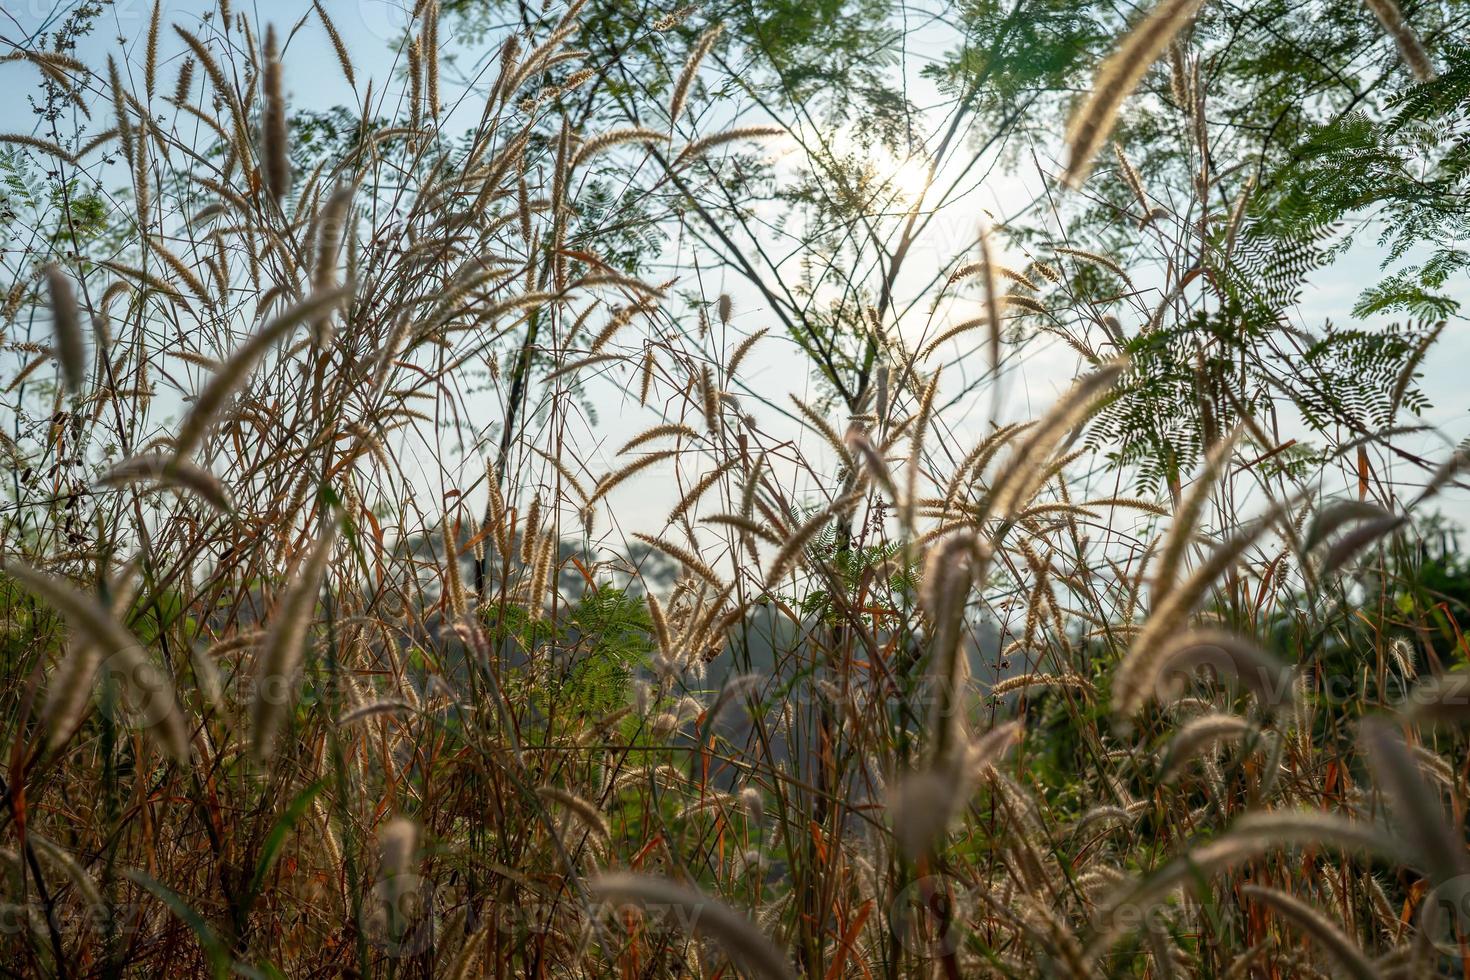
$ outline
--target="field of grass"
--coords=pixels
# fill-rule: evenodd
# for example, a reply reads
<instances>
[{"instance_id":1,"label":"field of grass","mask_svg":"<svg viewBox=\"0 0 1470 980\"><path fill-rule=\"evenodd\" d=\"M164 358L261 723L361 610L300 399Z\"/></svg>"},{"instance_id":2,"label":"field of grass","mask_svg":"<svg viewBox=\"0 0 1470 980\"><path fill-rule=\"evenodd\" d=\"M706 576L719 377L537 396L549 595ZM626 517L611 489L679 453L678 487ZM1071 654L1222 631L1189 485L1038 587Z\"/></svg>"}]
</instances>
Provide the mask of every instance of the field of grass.
<instances>
[{"instance_id":1,"label":"field of grass","mask_svg":"<svg viewBox=\"0 0 1470 980\"><path fill-rule=\"evenodd\" d=\"M1155 203L1110 135L1119 108L1199 5L1167 0L1118 41L1067 133L1064 184L1110 181L1126 195L1117 234L1170 249L1144 290L1118 258L1066 246L1009 269L985 230L935 291L971 289L982 316L934 325L920 342L873 317L848 400L776 398L809 437L798 446L767 425L767 404L734 394L770 334L732 329L733 301L700 277L656 283L584 245L590 180L610 154L647 154L674 185L704 157L769 135L747 126L687 139L642 125L584 134L557 98L591 76L568 45L578 11L503 43L462 134L442 125L437 4L425 2L403 70L367 80L321 8L311 10L318 46L292 45L286 70L342 73L363 97L308 167L283 86L282 35L238 11L176 30L160 17L129 57L86 65L59 46L4 55L44 96L41 130L1 137L45 187L43 215L4 298L0 584L0 974L31 977L1319 977L1470 977L1470 852L1467 848L1470 572L1433 508L1461 487L1464 451L1421 458L1352 430L1318 456L1299 455L1271 412L1207 399L1197 461L1142 488L1107 462L1123 440L1153 334L1204 305L1236 310L1242 285L1227 272L1247 219L1246 200ZM1096 321L1098 334L1071 333L1076 379L1034 419L971 431L954 426L949 339L975 339L968 363L992 377L1025 319ZM589 376L612 380L663 420L598 456L579 437ZM1413 423L1417 378L1443 325L1401 342L1397 366L1377 379L1383 431ZM629 520L613 503L673 472L680 500L664 520ZM665 110L677 120L713 34L681 53ZM1097 281L1115 283L1132 323L1098 317ZM1416 72L1424 55L1408 28L1372 3ZM167 73L156 61L160 36L185 46ZM103 229L96 175L119 191ZM90 114L85 139L66 129L79 104ZM700 317L669 314L693 289ZM1204 100L1181 71L1181 100Z\"/></svg>"}]
</instances>

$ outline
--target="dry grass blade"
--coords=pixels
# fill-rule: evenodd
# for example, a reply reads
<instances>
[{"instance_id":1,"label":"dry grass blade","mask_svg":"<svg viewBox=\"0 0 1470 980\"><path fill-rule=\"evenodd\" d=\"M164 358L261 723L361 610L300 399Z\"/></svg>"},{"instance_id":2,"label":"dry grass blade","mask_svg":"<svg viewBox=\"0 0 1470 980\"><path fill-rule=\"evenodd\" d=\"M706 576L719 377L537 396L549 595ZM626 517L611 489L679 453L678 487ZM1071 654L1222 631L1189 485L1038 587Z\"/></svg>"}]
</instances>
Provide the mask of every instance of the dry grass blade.
<instances>
[{"instance_id":1,"label":"dry grass blade","mask_svg":"<svg viewBox=\"0 0 1470 980\"><path fill-rule=\"evenodd\" d=\"M782 980L794 980L795 974L785 953L749 919L722 903L694 889L665 879L630 873L609 873L589 881L588 888L593 897L610 902L679 909L688 914L679 918L691 929L715 939L732 959L753 975Z\"/></svg>"},{"instance_id":2,"label":"dry grass blade","mask_svg":"<svg viewBox=\"0 0 1470 980\"><path fill-rule=\"evenodd\" d=\"M1279 890L1259 885L1247 884L1240 887L1242 894L1267 904L1290 920L1324 947L1337 963L1343 974L1361 980L1380 980L1381 975L1356 944L1321 912L1297 898Z\"/></svg>"}]
</instances>

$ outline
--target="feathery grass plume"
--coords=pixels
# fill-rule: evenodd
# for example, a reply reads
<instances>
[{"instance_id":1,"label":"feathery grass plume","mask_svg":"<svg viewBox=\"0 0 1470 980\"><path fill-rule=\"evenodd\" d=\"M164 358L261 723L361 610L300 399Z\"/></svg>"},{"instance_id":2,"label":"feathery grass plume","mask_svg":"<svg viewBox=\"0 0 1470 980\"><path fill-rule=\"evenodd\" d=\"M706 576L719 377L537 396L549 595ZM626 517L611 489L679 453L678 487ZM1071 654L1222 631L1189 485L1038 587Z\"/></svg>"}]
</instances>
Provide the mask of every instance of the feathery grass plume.
<instances>
[{"instance_id":1,"label":"feathery grass plume","mask_svg":"<svg viewBox=\"0 0 1470 980\"><path fill-rule=\"evenodd\" d=\"M951 761L906 774L893 782L888 794L886 809L898 850L910 861L919 860L946 831L973 789L967 771Z\"/></svg>"},{"instance_id":2,"label":"feathery grass plume","mask_svg":"<svg viewBox=\"0 0 1470 980\"><path fill-rule=\"evenodd\" d=\"M106 907L104 898L96 880L82 866L71 853L49 838L33 829L27 829L26 840L30 844L68 879L84 902L86 910L94 910Z\"/></svg>"},{"instance_id":3,"label":"feathery grass plume","mask_svg":"<svg viewBox=\"0 0 1470 980\"><path fill-rule=\"evenodd\" d=\"M255 691L251 706L252 754L257 761L265 761L273 753L277 734L294 699L292 688L301 664L317 598L335 540L336 522L329 519L324 521L309 554L298 571L273 615L274 619L265 639L256 669Z\"/></svg>"},{"instance_id":4,"label":"feathery grass plume","mask_svg":"<svg viewBox=\"0 0 1470 980\"><path fill-rule=\"evenodd\" d=\"M1303 540L1303 551L1312 551L1345 525L1357 525L1335 538L1322 554L1318 564L1318 574L1327 576L1338 570L1363 548L1403 525L1407 519L1366 501L1344 500L1335 502L1322 510L1314 520Z\"/></svg>"},{"instance_id":5,"label":"feathery grass plume","mask_svg":"<svg viewBox=\"0 0 1470 980\"><path fill-rule=\"evenodd\" d=\"M1085 262L1104 267L1120 278L1131 288L1133 284L1131 278L1121 264L1105 255L1087 250L1064 246L1053 246L1053 251L1059 255L1066 255Z\"/></svg>"},{"instance_id":6,"label":"feathery grass plume","mask_svg":"<svg viewBox=\"0 0 1470 980\"><path fill-rule=\"evenodd\" d=\"M957 751L933 759L928 767L906 774L894 782L888 794L886 807L897 846L906 859L916 860L928 852L945 833L974 791L976 778L991 769L1018 739L1022 732L1020 721L1012 721L995 727L972 742L960 744Z\"/></svg>"},{"instance_id":7,"label":"feathery grass plume","mask_svg":"<svg viewBox=\"0 0 1470 980\"><path fill-rule=\"evenodd\" d=\"M385 699L366 703L338 717L335 724L340 728L348 726L356 722L380 715L412 710L412 706L405 701L398 699Z\"/></svg>"},{"instance_id":8,"label":"feathery grass plume","mask_svg":"<svg viewBox=\"0 0 1470 980\"><path fill-rule=\"evenodd\" d=\"M283 312L242 343L220 369L197 395L192 409L181 424L175 440L175 453L181 459L189 455L199 444L229 397L248 377L264 354L292 328L304 321L328 314L351 296L350 286L341 286L322 292L317 292Z\"/></svg>"},{"instance_id":9,"label":"feathery grass plume","mask_svg":"<svg viewBox=\"0 0 1470 980\"><path fill-rule=\"evenodd\" d=\"M231 513L234 508L227 491L213 474L186 460L181 459L170 453L152 453L135 456L120 462L108 470L98 481L102 486L121 487L140 482L190 491L221 513Z\"/></svg>"},{"instance_id":10,"label":"feathery grass plume","mask_svg":"<svg viewBox=\"0 0 1470 980\"><path fill-rule=\"evenodd\" d=\"M1173 701L1201 667L1207 667L1218 678L1233 677L1253 693L1261 704L1273 708L1289 704L1294 698L1294 682L1291 670L1249 638L1220 629L1200 628L1179 632L1165 640L1158 652L1156 674L1143 682L1164 701Z\"/></svg>"},{"instance_id":11,"label":"feathery grass plume","mask_svg":"<svg viewBox=\"0 0 1470 980\"><path fill-rule=\"evenodd\" d=\"M265 105L262 120L262 153L266 185L277 202L281 202L288 192L291 178L287 138L286 106L282 86L282 72L274 26L268 24L265 41L264 95Z\"/></svg>"},{"instance_id":12,"label":"feathery grass plume","mask_svg":"<svg viewBox=\"0 0 1470 980\"><path fill-rule=\"evenodd\" d=\"M143 242L171 270L178 279L182 280L189 291L207 307L214 307L214 302L203 282L186 263L165 246L160 239L150 236L145 236Z\"/></svg>"},{"instance_id":13,"label":"feathery grass plume","mask_svg":"<svg viewBox=\"0 0 1470 980\"><path fill-rule=\"evenodd\" d=\"M968 743L964 757L964 764L969 770L979 773L998 764L1004 757L1020 740L1025 731L1020 720L1013 720L996 725L986 732Z\"/></svg>"},{"instance_id":14,"label":"feathery grass plume","mask_svg":"<svg viewBox=\"0 0 1470 980\"><path fill-rule=\"evenodd\" d=\"M778 547L785 543L783 538L777 536L764 524L755 520L736 514L718 514L700 518L703 523L721 524L729 526L752 535Z\"/></svg>"},{"instance_id":15,"label":"feathery grass plume","mask_svg":"<svg viewBox=\"0 0 1470 980\"><path fill-rule=\"evenodd\" d=\"M701 366L698 378L702 399L702 409L705 416L707 429L711 434L719 432L721 418L719 408L719 401L710 366L706 364Z\"/></svg>"},{"instance_id":16,"label":"feathery grass plume","mask_svg":"<svg viewBox=\"0 0 1470 980\"><path fill-rule=\"evenodd\" d=\"M927 359L946 342L965 333L983 326L993 326L994 322L987 317L978 317L961 322L944 330L931 340L922 350L918 356L918 360L922 361ZM992 329L992 335L996 334L996 330Z\"/></svg>"},{"instance_id":17,"label":"feathery grass plume","mask_svg":"<svg viewBox=\"0 0 1470 980\"><path fill-rule=\"evenodd\" d=\"M536 447L532 447L533 451L548 462L572 491L585 505L589 498L589 495L578 476L570 469L565 460L554 454L546 452Z\"/></svg>"},{"instance_id":18,"label":"feathery grass plume","mask_svg":"<svg viewBox=\"0 0 1470 980\"><path fill-rule=\"evenodd\" d=\"M80 392L86 377L85 354L77 300L68 279L55 262L46 264L43 270L48 286L53 322L56 352L61 365L67 390L73 394Z\"/></svg>"},{"instance_id":19,"label":"feathery grass plume","mask_svg":"<svg viewBox=\"0 0 1470 980\"><path fill-rule=\"evenodd\" d=\"M679 76L675 82L667 109L671 125L676 125L684 106L701 62L723 30L723 24L715 24L706 30L695 42Z\"/></svg>"},{"instance_id":20,"label":"feathery grass plume","mask_svg":"<svg viewBox=\"0 0 1470 980\"><path fill-rule=\"evenodd\" d=\"M1116 141L1112 144L1114 153L1125 181L1138 203L1144 215L1149 215L1152 209L1140 176L1128 158L1121 145Z\"/></svg>"},{"instance_id":21,"label":"feathery grass plume","mask_svg":"<svg viewBox=\"0 0 1470 980\"><path fill-rule=\"evenodd\" d=\"M1118 358L1105 363L1091 373L1078 380L1044 417L1029 428L1025 440L1016 446L1012 464L995 480L986 503L984 516L1007 518L1035 492L1037 477L1044 473L1057 447L1069 432L1088 418L1130 362L1125 358Z\"/></svg>"},{"instance_id":22,"label":"feathery grass plume","mask_svg":"<svg viewBox=\"0 0 1470 980\"><path fill-rule=\"evenodd\" d=\"M409 85L408 101L410 110L410 128L415 131L421 130L423 123L422 119L423 97L423 42L422 35L410 37L407 49L407 73Z\"/></svg>"},{"instance_id":23,"label":"feathery grass plume","mask_svg":"<svg viewBox=\"0 0 1470 980\"><path fill-rule=\"evenodd\" d=\"M770 328L766 327L756 331L748 336L738 345L728 361L725 372L727 378L733 378L737 376L737 372L743 361L754 345L768 333Z\"/></svg>"},{"instance_id":24,"label":"feathery grass plume","mask_svg":"<svg viewBox=\"0 0 1470 980\"><path fill-rule=\"evenodd\" d=\"M1458 889L1457 901L1470 891L1470 861L1461 831L1451 826L1440 803L1439 796L1424 780L1397 727L1383 717L1364 717L1359 724L1359 737L1376 781L1390 799L1393 812L1406 831L1404 835L1419 854L1423 867L1437 884L1448 884Z\"/></svg>"},{"instance_id":25,"label":"feathery grass plume","mask_svg":"<svg viewBox=\"0 0 1470 980\"><path fill-rule=\"evenodd\" d=\"M793 530L774 558L764 580L767 589L774 588L778 582L804 562L805 549L817 532L835 516L840 514L857 502L861 497L861 493L853 493L839 497Z\"/></svg>"},{"instance_id":26,"label":"feathery grass plume","mask_svg":"<svg viewBox=\"0 0 1470 980\"><path fill-rule=\"evenodd\" d=\"M1402 407L1403 400L1421 365L1428 351L1438 340L1448 322L1440 319L1431 329L1427 331L1416 345L1397 377L1390 394L1388 417L1395 418Z\"/></svg>"},{"instance_id":27,"label":"feathery grass plume","mask_svg":"<svg viewBox=\"0 0 1470 980\"><path fill-rule=\"evenodd\" d=\"M1071 827L1071 833L1076 834L1095 824L1102 823L1115 823L1131 827L1137 816L1124 807L1111 805L1102 805L1093 808L1084 813Z\"/></svg>"},{"instance_id":28,"label":"feathery grass plume","mask_svg":"<svg viewBox=\"0 0 1470 980\"><path fill-rule=\"evenodd\" d=\"M1163 0L1127 35L1116 50L1100 65L1091 90L1069 121L1065 138L1068 148L1068 161L1064 177L1065 183L1075 188L1085 179L1096 153L1109 136L1122 105L1173 39L1193 18L1202 0Z\"/></svg>"},{"instance_id":29,"label":"feathery grass plume","mask_svg":"<svg viewBox=\"0 0 1470 980\"><path fill-rule=\"evenodd\" d=\"M1356 943L1317 909L1289 894L1273 888L1252 884L1244 884L1239 888L1242 895L1270 906L1318 942L1335 960L1343 974L1361 980L1380 980L1381 975Z\"/></svg>"},{"instance_id":30,"label":"feathery grass plume","mask_svg":"<svg viewBox=\"0 0 1470 980\"><path fill-rule=\"evenodd\" d=\"M845 470L850 473L856 469L854 461L844 441L833 427L823 416L792 393L787 393L790 400L814 430L819 433L836 454Z\"/></svg>"},{"instance_id":31,"label":"feathery grass plume","mask_svg":"<svg viewBox=\"0 0 1470 980\"><path fill-rule=\"evenodd\" d=\"M1093 683L1079 674L1069 672L1060 674L1040 673L1027 673L999 681L992 686L989 693L995 697L1002 697L1019 690L1024 690L1035 687L1063 687L1089 694L1096 692Z\"/></svg>"},{"instance_id":32,"label":"feathery grass plume","mask_svg":"<svg viewBox=\"0 0 1470 980\"><path fill-rule=\"evenodd\" d=\"M918 504L918 489L923 459L923 453L932 417L934 400L938 390L940 374L937 369L921 393L918 410L913 417L909 456L906 469L906 483L904 497L901 503L899 517L900 525L911 534L915 526L916 509Z\"/></svg>"},{"instance_id":33,"label":"feathery grass plume","mask_svg":"<svg viewBox=\"0 0 1470 980\"><path fill-rule=\"evenodd\" d=\"M600 354L566 363L545 375L544 380L548 382L559 378L579 373L582 369L596 365L625 360L624 354Z\"/></svg>"},{"instance_id":34,"label":"feathery grass plume","mask_svg":"<svg viewBox=\"0 0 1470 980\"><path fill-rule=\"evenodd\" d=\"M461 578L459 565L460 557L457 552L455 539L456 525L446 517L441 526L445 560L444 592L448 608L457 620L467 615L466 592Z\"/></svg>"},{"instance_id":35,"label":"feathery grass plume","mask_svg":"<svg viewBox=\"0 0 1470 980\"><path fill-rule=\"evenodd\" d=\"M68 151L54 142L30 135L19 133L0 133L0 144L13 144L26 146L75 165L79 163L78 156Z\"/></svg>"},{"instance_id":36,"label":"feathery grass plume","mask_svg":"<svg viewBox=\"0 0 1470 980\"><path fill-rule=\"evenodd\" d=\"M1159 781L1166 782L1173 778L1179 769L1189 762L1195 755L1209 748L1219 741L1246 735L1256 731L1256 726L1239 716L1216 712L1203 715L1192 719L1181 727L1168 743L1159 767Z\"/></svg>"},{"instance_id":37,"label":"feathery grass plume","mask_svg":"<svg viewBox=\"0 0 1470 980\"><path fill-rule=\"evenodd\" d=\"M562 806L575 816L592 833L605 840L610 838L611 832L606 819L594 804L561 788L549 785L543 785L536 788L536 795L544 801L556 803Z\"/></svg>"},{"instance_id":38,"label":"feathery grass plume","mask_svg":"<svg viewBox=\"0 0 1470 980\"><path fill-rule=\"evenodd\" d=\"M158 42L161 23L161 0L155 0L152 11L146 45L145 74L145 90L147 97L151 100L155 91L158 65Z\"/></svg>"},{"instance_id":39,"label":"feathery grass plume","mask_svg":"<svg viewBox=\"0 0 1470 980\"><path fill-rule=\"evenodd\" d=\"M1112 687L1115 718L1120 724L1133 714L1157 688L1157 682L1165 660L1184 655L1187 644L1217 648L1227 654L1223 665L1237 667L1235 658L1244 656L1242 641L1227 634L1216 634L1201 643L1199 638L1187 635L1181 640L1178 633L1208 588L1269 527L1273 526L1281 508L1276 504L1265 516L1217 547L1191 576L1170 591L1161 604L1153 608L1115 673ZM1255 669L1236 676L1249 685L1253 680L1264 690L1269 677L1258 665L1267 662L1256 657Z\"/></svg>"},{"instance_id":40,"label":"feathery grass plume","mask_svg":"<svg viewBox=\"0 0 1470 980\"><path fill-rule=\"evenodd\" d=\"M649 348L644 355L640 378L639 401L639 406L646 406L652 386L655 364L655 357L653 349Z\"/></svg>"},{"instance_id":41,"label":"feathery grass plume","mask_svg":"<svg viewBox=\"0 0 1470 980\"><path fill-rule=\"evenodd\" d=\"M353 66L346 46L335 25L322 7L320 0L313 0L313 6L326 31L343 73L350 87L355 88L355 80Z\"/></svg>"},{"instance_id":42,"label":"feathery grass plume","mask_svg":"<svg viewBox=\"0 0 1470 980\"><path fill-rule=\"evenodd\" d=\"M417 854L420 834L418 825L406 817L395 817L386 823L377 833L379 868L382 881L382 900L390 918L389 929L401 929L404 924L392 921L391 917L404 908L402 901L408 888L416 887L414 875L417 864Z\"/></svg>"},{"instance_id":43,"label":"feathery grass plume","mask_svg":"<svg viewBox=\"0 0 1470 980\"><path fill-rule=\"evenodd\" d=\"M1176 980L1177 974L1174 968L1174 951L1163 928L1156 918L1150 917L1143 922L1144 937L1148 945L1149 959L1152 965L1153 975L1161 980ZM1083 971L1082 976L1092 976L1091 971Z\"/></svg>"},{"instance_id":44,"label":"feathery grass plume","mask_svg":"<svg viewBox=\"0 0 1470 980\"><path fill-rule=\"evenodd\" d=\"M1378 520L1392 515L1379 505L1366 501L1346 499L1331 502L1317 512L1302 539L1302 551L1311 551L1320 545L1347 524L1357 522Z\"/></svg>"},{"instance_id":45,"label":"feathery grass plume","mask_svg":"<svg viewBox=\"0 0 1470 980\"><path fill-rule=\"evenodd\" d=\"M759 674L740 674L728 678L707 713L708 724L712 725L721 715L727 706L742 699L753 697L765 681Z\"/></svg>"},{"instance_id":46,"label":"feathery grass plume","mask_svg":"<svg viewBox=\"0 0 1470 980\"><path fill-rule=\"evenodd\" d=\"M533 496L526 513L520 548L520 558L521 564L528 567L532 565L537 535L540 529L542 501L539 492Z\"/></svg>"},{"instance_id":47,"label":"feathery grass plume","mask_svg":"<svg viewBox=\"0 0 1470 980\"><path fill-rule=\"evenodd\" d=\"M134 701L147 707L146 726L149 734L172 759L182 765L189 763L188 731L183 712L168 681L146 657L143 644L97 601L83 594L70 584L20 562L8 560L0 564L0 569L61 614L71 629L79 635L72 642L96 646L98 659L115 663ZM80 677L89 673L83 660L70 672Z\"/></svg>"},{"instance_id":48,"label":"feathery grass plume","mask_svg":"<svg viewBox=\"0 0 1470 980\"><path fill-rule=\"evenodd\" d=\"M439 42L438 37L439 7L438 0L428 0L424 14L424 25L422 30L423 48L426 54L426 75L428 106L430 117L438 118L441 109L439 95Z\"/></svg>"},{"instance_id":49,"label":"feathery grass plume","mask_svg":"<svg viewBox=\"0 0 1470 980\"><path fill-rule=\"evenodd\" d=\"M704 475L686 492L682 496L666 520L666 524L672 525L678 523L709 489L715 485L730 469L739 463L739 456L731 455L714 469Z\"/></svg>"},{"instance_id":50,"label":"feathery grass plume","mask_svg":"<svg viewBox=\"0 0 1470 980\"><path fill-rule=\"evenodd\" d=\"M650 466L678 455L680 450L663 450L658 452L648 453L627 464L621 469L613 472L602 479L594 489L588 503L595 503L607 495L610 491L633 475Z\"/></svg>"},{"instance_id":51,"label":"feathery grass plume","mask_svg":"<svg viewBox=\"0 0 1470 980\"><path fill-rule=\"evenodd\" d=\"M890 404L890 379L891 369L889 363L883 362L878 365L875 372L875 400L874 411L880 425L886 425L888 421L888 411Z\"/></svg>"},{"instance_id":52,"label":"feathery grass plume","mask_svg":"<svg viewBox=\"0 0 1470 980\"><path fill-rule=\"evenodd\" d=\"M1129 925L1182 886L1231 870L1266 853L1297 846L1318 848L1327 847L1346 852L1363 852L1394 862L1402 860L1403 850L1399 843L1372 824L1317 810L1258 810L1238 818L1227 832L1207 843L1195 846L1180 856L1116 889L1102 904L1099 933L1090 950L1093 960L1105 953ZM1126 920L1119 917L1120 910L1127 913Z\"/></svg>"},{"instance_id":53,"label":"feathery grass plume","mask_svg":"<svg viewBox=\"0 0 1470 980\"><path fill-rule=\"evenodd\" d=\"M730 958L747 973L776 980L795 980L795 974L785 953L749 919L717 900L693 888L662 878L625 872L603 874L586 883L593 898L608 902L668 909L677 907L689 914L678 916L678 921L715 940Z\"/></svg>"},{"instance_id":54,"label":"feathery grass plume","mask_svg":"<svg viewBox=\"0 0 1470 980\"><path fill-rule=\"evenodd\" d=\"M632 536L648 545L667 554L677 560L687 568L716 589L724 589L726 585L717 573L697 555L688 549L659 538L636 531Z\"/></svg>"},{"instance_id":55,"label":"feathery grass plume","mask_svg":"<svg viewBox=\"0 0 1470 980\"><path fill-rule=\"evenodd\" d=\"M651 592L647 592L645 596L659 653L666 659L672 658L672 643L668 623L661 604L655 595Z\"/></svg>"},{"instance_id":56,"label":"feathery grass plume","mask_svg":"<svg viewBox=\"0 0 1470 980\"><path fill-rule=\"evenodd\" d=\"M674 437L696 441L700 438L700 433L686 425L677 423L659 425L644 431L627 442L617 451L617 455L622 455L641 445L654 440L669 437Z\"/></svg>"},{"instance_id":57,"label":"feathery grass plume","mask_svg":"<svg viewBox=\"0 0 1470 980\"><path fill-rule=\"evenodd\" d=\"M1202 468L1187 494L1181 498L1162 548L1157 554L1151 592L1153 603L1159 606L1176 583L1178 572L1190 542L1194 538L1199 519L1221 473L1228 463L1234 448L1244 430L1238 426L1209 450Z\"/></svg>"},{"instance_id":58,"label":"feathery grass plume","mask_svg":"<svg viewBox=\"0 0 1470 980\"><path fill-rule=\"evenodd\" d=\"M641 300L614 310L605 326L593 340L588 349L590 354L597 354L610 342L616 334L639 314L652 312L658 307L650 300Z\"/></svg>"},{"instance_id":59,"label":"feathery grass plume","mask_svg":"<svg viewBox=\"0 0 1470 980\"><path fill-rule=\"evenodd\" d=\"M115 114L117 133L123 148L124 158L131 163L134 156L136 145L131 121L128 115L128 101L114 56L108 54L108 75L111 99Z\"/></svg>"},{"instance_id":60,"label":"feathery grass plume","mask_svg":"<svg viewBox=\"0 0 1470 980\"><path fill-rule=\"evenodd\" d=\"M1365 4L1379 21L1384 31L1394 40L1402 60L1416 80L1422 83L1431 81L1437 76L1433 66L1416 32L1403 19L1402 14L1395 0L1365 0Z\"/></svg>"},{"instance_id":61,"label":"feathery grass plume","mask_svg":"<svg viewBox=\"0 0 1470 980\"><path fill-rule=\"evenodd\" d=\"M612 148L630 143L657 144L667 141L668 135L646 127L629 127L607 131L582 143L571 157L569 167L574 170L579 168L593 157Z\"/></svg>"},{"instance_id":62,"label":"feathery grass plume","mask_svg":"<svg viewBox=\"0 0 1470 980\"><path fill-rule=\"evenodd\" d=\"M933 626L931 674L938 689L931 720L934 760L945 763L961 746L964 736L963 692L967 678L968 660L964 654L962 630L964 612L970 589L981 581L988 558L985 544L971 532L960 532L929 548L923 571L919 601L929 614Z\"/></svg>"},{"instance_id":63,"label":"feathery grass plume","mask_svg":"<svg viewBox=\"0 0 1470 980\"><path fill-rule=\"evenodd\" d=\"M316 253L312 281L314 290L324 291L334 286L341 247L344 237L354 191L352 185L341 185L334 189L322 209L318 220Z\"/></svg>"},{"instance_id":64,"label":"feathery grass plume","mask_svg":"<svg viewBox=\"0 0 1470 980\"><path fill-rule=\"evenodd\" d=\"M1035 423L1012 423L998 428L983 439L954 467L952 476L943 496L945 510L955 507L962 489L982 473L998 451L1012 439Z\"/></svg>"},{"instance_id":65,"label":"feathery grass plume","mask_svg":"<svg viewBox=\"0 0 1470 980\"><path fill-rule=\"evenodd\" d=\"M778 126L748 126L734 128L697 139L686 145L673 162L674 167L699 158L714 149L732 142L783 135L787 131Z\"/></svg>"},{"instance_id":66,"label":"feathery grass plume","mask_svg":"<svg viewBox=\"0 0 1470 980\"><path fill-rule=\"evenodd\" d=\"M893 502L898 503L901 498L895 482L883 456L873 444L864 426L858 423L852 423L845 434L844 443L854 455L855 460L861 460L868 475L889 498Z\"/></svg>"},{"instance_id":67,"label":"feathery grass plume","mask_svg":"<svg viewBox=\"0 0 1470 980\"><path fill-rule=\"evenodd\" d=\"M70 643L66 654L49 680L42 718L47 730L46 751L54 752L67 742L83 721L94 686L97 671L102 662L101 649L90 640Z\"/></svg>"}]
</instances>

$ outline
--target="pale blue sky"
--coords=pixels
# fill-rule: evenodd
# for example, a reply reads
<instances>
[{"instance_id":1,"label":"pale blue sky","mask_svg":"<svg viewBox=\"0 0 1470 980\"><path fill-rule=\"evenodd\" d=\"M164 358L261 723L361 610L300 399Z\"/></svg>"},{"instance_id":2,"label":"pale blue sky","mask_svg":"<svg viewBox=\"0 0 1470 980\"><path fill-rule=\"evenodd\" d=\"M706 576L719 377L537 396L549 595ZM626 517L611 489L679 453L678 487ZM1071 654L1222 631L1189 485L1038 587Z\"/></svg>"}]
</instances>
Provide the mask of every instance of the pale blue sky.
<instances>
[{"instance_id":1,"label":"pale blue sky","mask_svg":"<svg viewBox=\"0 0 1470 980\"><path fill-rule=\"evenodd\" d=\"M271 21L284 31L301 24L284 55L288 96L295 107L323 108L357 101L336 63L323 30L306 2L235 3L235 8L249 10L257 22ZM397 0L323 0L358 64L359 88L368 76L384 77L396 63L392 47L408 17ZM910 264L928 272L935 262L945 262L973 241L974 223L980 208L1001 216L1033 190L1023 178L990 179L942 219L918 247ZM1453 442L1470 436L1470 389L1462 378L1466 349L1463 323L1453 322L1425 367L1424 388L1435 405L1428 418ZM1316 327L1329 317L1341 325L1354 322L1349 312L1360 289L1381 276L1370 233L1347 256L1314 278L1299 309L1303 324ZM1014 418L1042 411L1071 378L1076 358L1061 344L1041 342L1021 352L1007 386L1005 413ZM96 31L76 52L84 60L98 64L125 38L131 69L137 73L151 10L145 0L118 0L101 14ZM814 392L787 340L772 338L756 349L747 373L755 385L810 397ZM622 385L593 383L588 390L601 409L601 422L592 436L612 447L658 418L637 408ZM55 25L77 3L42 0L7 0L0 14L0 37L22 42ZM629 524L666 513L678 494L668 473L654 471L644 480L634 481L616 493L612 508L630 514ZM771 324L752 290L734 281L706 285L706 291L728 289L736 298L736 328L747 331ZM32 132L36 122L27 104L14 96L0 105L0 130ZM200 0L173 0L164 4L165 22L195 23L213 6ZM0 75L14 94L32 91L37 77L27 65L0 65ZM817 439L788 421L772 418L767 428L790 436L815 458L823 455ZM164 37L160 88L171 86L181 42L168 31ZM1436 457L1446 454L1441 438L1411 436L1405 445ZM977 431L986 420L979 406L952 421L955 427ZM1450 496L1445 508L1462 520L1470 516L1470 504ZM485 52L461 50L463 64L477 62ZM1353 476L1342 474L1343 490L1352 485ZM604 456L600 465L614 469L614 461ZM444 40L454 43L446 27Z\"/></svg>"}]
</instances>

